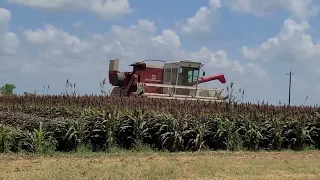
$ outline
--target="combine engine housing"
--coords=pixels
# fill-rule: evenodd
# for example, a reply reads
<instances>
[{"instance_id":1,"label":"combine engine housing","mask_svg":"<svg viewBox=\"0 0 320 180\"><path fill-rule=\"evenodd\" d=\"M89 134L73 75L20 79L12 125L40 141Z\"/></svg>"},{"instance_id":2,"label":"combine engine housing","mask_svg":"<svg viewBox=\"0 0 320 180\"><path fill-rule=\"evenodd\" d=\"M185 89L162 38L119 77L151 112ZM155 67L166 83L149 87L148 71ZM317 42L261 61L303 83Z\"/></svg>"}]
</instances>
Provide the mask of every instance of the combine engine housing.
<instances>
[{"instance_id":1,"label":"combine engine housing","mask_svg":"<svg viewBox=\"0 0 320 180\"><path fill-rule=\"evenodd\" d=\"M121 72L118 70L119 64L119 59L110 60L109 67L109 83L113 86L115 86L111 93L112 96L145 96L153 98L164 98L171 99L175 98L186 99L211 99L221 99L221 97L216 97L220 95L222 90L216 89L208 89L198 88L198 85L210 81L217 80L223 83L227 83L223 74L218 74L199 78L200 69L202 64L198 62L185 61L167 62L163 65L159 65L161 66L147 64L144 62L137 62L131 65L133 68L132 72Z\"/></svg>"}]
</instances>

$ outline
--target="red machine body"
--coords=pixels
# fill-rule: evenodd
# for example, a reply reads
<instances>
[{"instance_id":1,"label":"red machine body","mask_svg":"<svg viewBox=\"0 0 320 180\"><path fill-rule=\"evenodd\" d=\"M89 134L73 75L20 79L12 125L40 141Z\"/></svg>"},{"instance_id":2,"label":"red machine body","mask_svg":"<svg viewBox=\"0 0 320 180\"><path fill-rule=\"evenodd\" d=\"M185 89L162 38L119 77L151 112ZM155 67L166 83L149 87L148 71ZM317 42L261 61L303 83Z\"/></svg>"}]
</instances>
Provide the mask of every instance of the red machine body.
<instances>
[{"instance_id":1,"label":"red machine body","mask_svg":"<svg viewBox=\"0 0 320 180\"><path fill-rule=\"evenodd\" d=\"M163 66L159 66L147 64L144 62L139 62L129 65L133 67L132 72L123 72L118 71L119 59L110 60L109 71L109 83L115 86L111 93L112 96L136 96L137 94L138 83L156 84L163 85L164 83L164 70ZM197 84L205 83L209 81L218 80L222 83L226 83L226 78L225 80L224 74L216 74L214 75L206 76L198 78L198 81L192 82L185 85L191 87ZM162 87L149 87L144 93L164 94Z\"/></svg>"}]
</instances>

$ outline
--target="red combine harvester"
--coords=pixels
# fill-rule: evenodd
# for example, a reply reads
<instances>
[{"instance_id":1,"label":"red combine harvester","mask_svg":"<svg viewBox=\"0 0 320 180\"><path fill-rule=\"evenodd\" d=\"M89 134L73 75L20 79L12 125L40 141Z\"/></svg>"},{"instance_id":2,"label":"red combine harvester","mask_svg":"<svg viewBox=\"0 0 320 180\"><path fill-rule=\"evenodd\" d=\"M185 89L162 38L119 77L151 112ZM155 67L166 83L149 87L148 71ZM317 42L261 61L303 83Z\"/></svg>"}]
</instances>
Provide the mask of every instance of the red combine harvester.
<instances>
[{"instance_id":1,"label":"red combine harvester","mask_svg":"<svg viewBox=\"0 0 320 180\"><path fill-rule=\"evenodd\" d=\"M162 61L164 64L160 66L146 64L145 61L135 63L130 65L134 67L132 72L118 72L119 59L110 60L109 67L109 83L115 86L111 93L111 96L128 96L155 98L177 99L190 100L222 101L226 98L221 96L222 90L216 88L212 89L204 88L199 88L198 85L205 82L216 80L218 80L222 83L227 83L223 74L218 74L209 76L205 76L205 72L203 70L203 77L199 78L200 71L203 65L199 62L185 61L178 61L168 62ZM148 60L151 61L159 61L161 60Z\"/></svg>"}]
</instances>

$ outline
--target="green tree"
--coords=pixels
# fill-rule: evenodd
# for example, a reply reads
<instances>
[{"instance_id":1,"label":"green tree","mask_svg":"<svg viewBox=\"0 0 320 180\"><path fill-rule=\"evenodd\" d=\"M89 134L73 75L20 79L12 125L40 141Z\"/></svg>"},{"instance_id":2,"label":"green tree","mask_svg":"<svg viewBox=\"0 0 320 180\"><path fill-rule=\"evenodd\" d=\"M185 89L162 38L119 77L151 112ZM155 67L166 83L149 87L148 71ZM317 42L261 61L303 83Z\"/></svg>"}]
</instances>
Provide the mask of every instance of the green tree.
<instances>
[{"instance_id":1,"label":"green tree","mask_svg":"<svg viewBox=\"0 0 320 180\"><path fill-rule=\"evenodd\" d=\"M0 88L0 94L3 95L12 95L13 94L13 90L17 87L13 84L6 84Z\"/></svg>"}]
</instances>

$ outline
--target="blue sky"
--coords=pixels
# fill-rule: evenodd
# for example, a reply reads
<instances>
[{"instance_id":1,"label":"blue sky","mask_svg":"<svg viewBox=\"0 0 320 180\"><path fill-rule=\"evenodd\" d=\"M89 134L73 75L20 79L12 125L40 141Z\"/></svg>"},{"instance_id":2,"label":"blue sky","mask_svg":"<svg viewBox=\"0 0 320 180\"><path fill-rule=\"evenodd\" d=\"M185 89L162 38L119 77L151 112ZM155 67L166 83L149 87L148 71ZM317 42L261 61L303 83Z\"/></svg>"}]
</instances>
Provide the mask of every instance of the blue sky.
<instances>
[{"instance_id":1,"label":"blue sky","mask_svg":"<svg viewBox=\"0 0 320 180\"><path fill-rule=\"evenodd\" d=\"M67 78L76 83L77 89L81 94L100 93L99 81L108 77L108 60L112 58L120 58L121 64L121 70L131 70L128 66L131 62L152 58L169 60L186 58L204 62L207 74L224 73L228 83L235 82L235 87L245 89L245 101L255 102L264 100L276 105L280 101L286 103L288 99L288 78L285 74L292 69L294 73L292 85L292 104L299 105L305 103L305 97L309 97L305 104L318 104L320 100L319 91L320 63L318 59L320 53L319 36L319 2L310 0L272 0L268 1L256 0L235 0L167 1L150 1L144 0L134 1L120 0L116 1L72 0L51 1L27 0L5 0L0 2L0 56L1 60L0 75L0 84L9 83L17 84L16 93L32 92L36 89L39 94L44 85L50 84L49 93L59 93L64 90L64 83ZM226 87L218 82L212 82L202 85L206 87ZM108 85L106 89L113 88Z\"/></svg>"}]
</instances>

